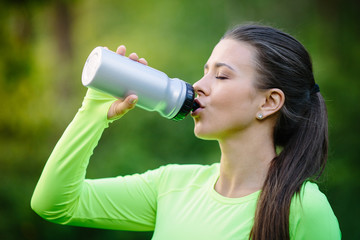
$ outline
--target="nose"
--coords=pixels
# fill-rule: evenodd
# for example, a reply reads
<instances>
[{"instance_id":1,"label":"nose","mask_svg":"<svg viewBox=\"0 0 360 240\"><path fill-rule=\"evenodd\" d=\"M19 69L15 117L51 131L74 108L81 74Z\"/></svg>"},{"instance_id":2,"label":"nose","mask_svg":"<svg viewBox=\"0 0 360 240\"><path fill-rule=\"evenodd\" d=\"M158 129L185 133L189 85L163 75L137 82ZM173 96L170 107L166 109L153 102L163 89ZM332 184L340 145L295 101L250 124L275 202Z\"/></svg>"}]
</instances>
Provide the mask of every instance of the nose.
<instances>
[{"instance_id":1,"label":"nose","mask_svg":"<svg viewBox=\"0 0 360 240\"><path fill-rule=\"evenodd\" d=\"M204 77L197 81L193 86L195 91L197 95L208 95L210 93L210 89L207 85L205 79L205 75Z\"/></svg>"}]
</instances>

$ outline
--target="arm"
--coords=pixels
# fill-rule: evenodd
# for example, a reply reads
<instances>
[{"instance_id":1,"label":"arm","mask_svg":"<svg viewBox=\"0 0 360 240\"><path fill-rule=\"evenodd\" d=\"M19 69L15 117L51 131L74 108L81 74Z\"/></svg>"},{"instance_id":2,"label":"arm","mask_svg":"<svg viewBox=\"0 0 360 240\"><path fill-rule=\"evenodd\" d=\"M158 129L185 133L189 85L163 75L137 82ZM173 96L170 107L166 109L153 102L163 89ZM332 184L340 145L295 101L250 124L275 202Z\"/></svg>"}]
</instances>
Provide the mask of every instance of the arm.
<instances>
[{"instance_id":1,"label":"arm","mask_svg":"<svg viewBox=\"0 0 360 240\"><path fill-rule=\"evenodd\" d=\"M105 129L111 121L106 118L117 119L134 107L136 96L132 95L122 101L93 90L89 90L77 114L66 130L54 149L45 167L32 197L31 206L39 215L48 220L56 223L82 226L121 229L152 230L155 219L156 193L153 182L156 175L154 171L141 175L95 180L85 180L86 169L91 155ZM114 112L110 112L112 107Z\"/></svg>"}]
</instances>

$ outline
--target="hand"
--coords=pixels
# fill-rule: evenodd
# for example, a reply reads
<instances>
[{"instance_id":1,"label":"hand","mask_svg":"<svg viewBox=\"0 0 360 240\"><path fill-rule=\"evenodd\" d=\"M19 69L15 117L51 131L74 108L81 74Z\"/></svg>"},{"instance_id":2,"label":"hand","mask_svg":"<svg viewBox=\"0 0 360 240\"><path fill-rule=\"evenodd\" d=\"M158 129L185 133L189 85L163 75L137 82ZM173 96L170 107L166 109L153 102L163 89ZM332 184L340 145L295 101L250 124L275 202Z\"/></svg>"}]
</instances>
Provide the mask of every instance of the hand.
<instances>
[{"instance_id":1,"label":"hand","mask_svg":"<svg viewBox=\"0 0 360 240\"><path fill-rule=\"evenodd\" d=\"M138 99L139 98L135 95L133 94L128 96L124 99L120 99L114 102L110 107L107 116L108 119L116 119L121 117L125 114L130 110L134 108ZM148 65L147 61L143 58L139 58L137 54L132 52L129 56L130 59L136 61L145 65ZM122 45L117 48L116 53L125 56L126 50L125 46L123 45Z\"/></svg>"}]
</instances>

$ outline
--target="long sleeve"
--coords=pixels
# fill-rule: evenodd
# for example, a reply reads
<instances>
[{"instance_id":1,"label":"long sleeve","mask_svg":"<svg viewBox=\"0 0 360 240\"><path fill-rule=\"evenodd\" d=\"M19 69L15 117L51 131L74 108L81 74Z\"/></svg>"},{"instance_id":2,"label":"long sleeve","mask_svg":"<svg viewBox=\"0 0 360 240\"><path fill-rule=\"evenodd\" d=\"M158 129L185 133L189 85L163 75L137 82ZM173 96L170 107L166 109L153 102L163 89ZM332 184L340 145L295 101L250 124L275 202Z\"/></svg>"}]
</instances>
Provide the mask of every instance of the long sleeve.
<instances>
[{"instance_id":1,"label":"long sleeve","mask_svg":"<svg viewBox=\"0 0 360 240\"><path fill-rule=\"evenodd\" d=\"M145 174L113 178L90 180L85 180L86 170L89 160L104 130L108 127L107 112L110 106L115 99L106 95L89 89L80 109L56 145L47 162L34 192L31 202L31 206L35 212L45 219L56 223L90 227L144 231L153 230L155 221L156 201L156 190L152 181L156 181L155 173L162 170L149 171Z\"/></svg>"}]
</instances>

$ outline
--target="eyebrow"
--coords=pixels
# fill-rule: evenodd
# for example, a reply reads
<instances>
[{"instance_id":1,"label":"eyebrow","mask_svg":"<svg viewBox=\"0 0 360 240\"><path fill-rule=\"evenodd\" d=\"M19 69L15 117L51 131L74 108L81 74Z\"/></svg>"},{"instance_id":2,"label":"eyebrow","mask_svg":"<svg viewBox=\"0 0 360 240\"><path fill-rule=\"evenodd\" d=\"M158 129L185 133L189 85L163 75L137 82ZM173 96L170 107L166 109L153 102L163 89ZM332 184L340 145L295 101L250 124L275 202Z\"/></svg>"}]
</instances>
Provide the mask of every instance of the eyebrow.
<instances>
[{"instance_id":1,"label":"eyebrow","mask_svg":"<svg viewBox=\"0 0 360 240\"><path fill-rule=\"evenodd\" d=\"M229 65L225 63L219 62L220 63L216 63L215 66L215 67L219 68L220 67L224 67L222 66L229 68L230 70L235 71L235 69ZM204 69L208 69L208 64L205 64L204 67Z\"/></svg>"}]
</instances>

